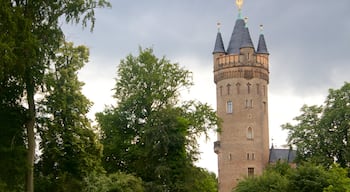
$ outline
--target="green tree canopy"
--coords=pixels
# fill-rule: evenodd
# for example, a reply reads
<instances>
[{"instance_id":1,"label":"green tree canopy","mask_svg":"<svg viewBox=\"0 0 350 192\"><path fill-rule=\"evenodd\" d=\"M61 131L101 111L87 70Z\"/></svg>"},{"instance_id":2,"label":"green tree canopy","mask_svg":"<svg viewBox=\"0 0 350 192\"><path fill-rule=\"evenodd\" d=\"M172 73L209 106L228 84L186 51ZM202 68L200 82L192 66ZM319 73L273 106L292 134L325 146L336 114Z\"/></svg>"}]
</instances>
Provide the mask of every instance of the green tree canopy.
<instances>
[{"instance_id":1,"label":"green tree canopy","mask_svg":"<svg viewBox=\"0 0 350 192\"><path fill-rule=\"evenodd\" d=\"M23 114L25 118L19 118L18 122L24 119L23 126L25 128L22 132L24 136L27 149L27 156L26 191L32 192L34 190L33 181L33 173L35 150L35 133L34 129L36 122L36 104L34 96L43 84L44 74L55 52L64 38L60 23L60 19L64 19L68 22L79 23L81 20L84 27L91 21L91 29L93 28L95 20L94 11L96 7L102 7L111 5L105 0L84 0L78 1L74 0L62 1L54 1L38 0L34 1L20 0L0 1L0 56L2 64L0 66L0 80L1 84L0 91L0 95L15 96L11 100L21 101L25 110ZM21 92L14 95L10 92ZM7 120L12 122L12 118Z\"/></svg>"},{"instance_id":2,"label":"green tree canopy","mask_svg":"<svg viewBox=\"0 0 350 192\"><path fill-rule=\"evenodd\" d=\"M41 181L45 180L49 184L45 185L38 185L39 189L45 187L42 191L66 191L74 186L74 190L79 190L82 186L80 181L91 172L101 172L102 168L101 164L102 147L90 124L89 120L86 116L92 103L81 93L83 83L78 80L77 73L84 65L88 60L89 52L87 48L83 46L74 47L72 43L62 43L62 45L56 54L56 56L52 61L52 69L47 74L45 78L46 86L45 96L39 106L40 115L39 130L41 140L40 147L42 154L38 163L38 171Z\"/></svg>"},{"instance_id":3,"label":"green tree canopy","mask_svg":"<svg viewBox=\"0 0 350 192\"><path fill-rule=\"evenodd\" d=\"M264 172L261 176L248 177L243 180L239 182L235 189L233 189L233 192L282 192L280 191L289 192L336 192L345 192L350 191L350 178L347 177L347 170L338 166L333 164L328 170L321 166L317 166L311 163L301 164L296 168L290 168L288 164L279 162L274 165L270 165Z\"/></svg>"},{"instance_id":4,"label":"green tree canopy","mask_svg":"<svg viewBox=\"0 0 350 192\"><path fill-rule=\"evenodd\" d=\"M145 184L146 191L196 191L188 189L190 180L196 170L193 163L198 157L198 150L197 137L203 134L207 134L209 130L217 128L218 119L215 113L208 105L193 101L181 103L178 98L181 90L192 85L191 73L178 65L172 63L164 57L160 59L155 56L152 49L141 49L137 57L130 55L119 63L115 89L116 107L111 107L96 115L99 124L102 130L102 142L104 146L104 167L109 172L124 171L128 173L133 173L142 178Z\"/></svg>"},{"instance_id":5,"label":"green tree canopy","mask_svg":"<svg viewBox=\"0 0 350 192\"><path fill-rule=\"evenodd\" d=\"M328 97L326 98L324 106L303 106L301 110L302 114L295 118L297 124L293 125L289 123L282 125L282 128L289 131L288 139L288 143L297 147L299 161L312 161L328 167L332 165L334 161L342 167L350 167L350 145L349 141L350 129L350 83L346 83L339 89L330 89Z\"/></svg>"}]
</instances>

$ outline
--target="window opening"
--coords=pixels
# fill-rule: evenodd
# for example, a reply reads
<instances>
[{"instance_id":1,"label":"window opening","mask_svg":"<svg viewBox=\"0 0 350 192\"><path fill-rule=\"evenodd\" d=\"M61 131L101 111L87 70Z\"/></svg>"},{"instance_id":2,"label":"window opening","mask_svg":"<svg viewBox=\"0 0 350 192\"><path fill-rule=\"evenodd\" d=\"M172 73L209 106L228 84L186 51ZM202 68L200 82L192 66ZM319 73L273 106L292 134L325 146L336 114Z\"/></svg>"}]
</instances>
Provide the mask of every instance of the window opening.
<instances>
[{"instance_id":1,"label":"window opening","mask_svg":"<svg viewBox=\"0 0 350 192\"><path fill-rule=\"evenodd\" d=\"M266 96L266 87L267 86L263 85L263 95Z\"/></svg>"},{"instance_id":2,"label":"window opening","mask_svg":"<svg viewBox=\"0 0 350 192\"><path fill-rule=\"evenodd\" d=\"M237 90L237 94L240 94L240 83L238 83L236 84Z\"/></svg>"},{"instance_id":3,"label":"window opening","mask_svg":"<svg viewBox=\"0 0 350 192\"><path fill-rule=\"evenodd\" d=\"M247 139L253 139L253 131L251 127L250 126L247 130Z\"/></svg>"},{"instance_id":4,"label":"window opening","mask_svg":"<svg viewBox=\"0 0 350 192\"><path fill-rule=\"evenodd\" d=\"M248 169L248 177L253 177L254 175L254 168L250 167Z\"/></svg>"},{"instance_id":5,"label":"window opening","mask_svg":"<svg viewBox=\"0 0 350 192\"><path fill-rule=\"evenodd\" d=\"M226 106L227 110L227 113L232 113L233 111L233 105L232 101L227 101L227 108Z\"/></svg>"},{"instance_id":6,"label":"window opening","mask_svg":"<svg viewBox=\"0 0 350 192\"><path fill-rule=\"evenodd\" d=\"M227 84L227 94L230 95L230 89L231 85L229 84Z\"/></svg>"},{"instance_id":7,"label":"window opening","mask_svg":"<svg viewBox=\"0 0 350 192\"><path fill-rule=\"evenodd\" d=\"M251 84L248 82L247 86L248 92L249 95L250 93L250 88Z\"/></svg>"}]
</instances>

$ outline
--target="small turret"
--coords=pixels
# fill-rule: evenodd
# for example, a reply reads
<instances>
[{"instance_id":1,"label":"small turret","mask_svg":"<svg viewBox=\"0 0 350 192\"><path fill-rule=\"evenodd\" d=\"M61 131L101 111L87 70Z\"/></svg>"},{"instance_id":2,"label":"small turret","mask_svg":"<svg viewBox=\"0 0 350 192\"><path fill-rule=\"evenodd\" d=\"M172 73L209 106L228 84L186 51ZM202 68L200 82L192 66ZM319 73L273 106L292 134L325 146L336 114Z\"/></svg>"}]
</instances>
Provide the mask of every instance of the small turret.
<instances>
[{"instance_id":1,"label":"small turret","mask_svg":"<svg viewBox=\"0 0 350 192\"><path fill-rule=\"evenodd\" d=\"M257 53L262 54L269 54L269 52L268 52L265 40L263 33L263 25L260 25L260 33L257 49Z\"/></svg>"},{"instance_id":2,"label":"small turret","mask_svg":"<svg viewBox=\"0 0 350 192\"><path fill-rule=\"evenodd\" d=\"M214 49L213 54L218 53L225 53L225 50L221 34L220 29L220 23L217 23L218 28L218 32L217 35Z\"/></svg>"}]
</instances>

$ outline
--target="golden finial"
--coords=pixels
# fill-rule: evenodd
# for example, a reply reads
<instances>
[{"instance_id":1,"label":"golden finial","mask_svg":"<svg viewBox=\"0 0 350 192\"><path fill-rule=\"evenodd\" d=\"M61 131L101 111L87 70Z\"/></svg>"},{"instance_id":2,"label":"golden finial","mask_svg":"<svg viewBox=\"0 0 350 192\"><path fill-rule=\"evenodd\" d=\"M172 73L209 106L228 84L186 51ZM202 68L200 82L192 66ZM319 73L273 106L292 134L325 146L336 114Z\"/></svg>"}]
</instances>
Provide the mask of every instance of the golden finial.
<instances>
[{"instance_id":1,"label":"golden finial","mask_svg":"<svg viewBox=\"0 0 350 192\"><path fill-rule=\"evenodd\" d=\"M264 27L261 23L260 28L260 34L263 34L264 28Z\"/></svg>"},{"instance_id":2,"label":"golden finial","mask_svg":"<svg viewBox=\"0 0 350 192\"><path fill-rule=\"evenodd\" d=\"M221 23L219 22L217 22L217 27L218 31L220 31Z\"/></svg>"},{"instance_id":3,"label":"golden finial","mask_svg":"<svg viewBox=\"0 0 350 192\"><path fill-rule=\"evenodd\" d=\"M238 10L241 10L243 4L243 0L236 0L236 4L238 8Z\"/></svg>"},{"instance_id":4,"label":"golden finial","mask_svg":"<svg viewBox=\"0 0 350 192\"><path fill-rule=\"evenodd\" d=\"M248 22L248 17L244 17L245 24L249 23Z\"/></svg>"}]
</instances>

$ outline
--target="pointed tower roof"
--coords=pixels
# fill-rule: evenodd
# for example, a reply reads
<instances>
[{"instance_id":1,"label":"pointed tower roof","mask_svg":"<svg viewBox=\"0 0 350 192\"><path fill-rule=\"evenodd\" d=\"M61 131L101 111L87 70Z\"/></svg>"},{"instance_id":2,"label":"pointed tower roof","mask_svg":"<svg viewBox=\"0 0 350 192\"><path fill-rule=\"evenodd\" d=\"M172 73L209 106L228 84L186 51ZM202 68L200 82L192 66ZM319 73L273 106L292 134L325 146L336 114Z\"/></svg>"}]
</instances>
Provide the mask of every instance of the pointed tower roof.
<instances>
[{"instance_id":1,"label":"pointed tower roof","mask_svg":"<svg viewBox=\"0 0 350 192\"><path fill-rule=\"evenodd\" d=\"M217 35L214 49L213 54L216 53L225 53L225 50L222 38L220 31L220 23L217 24L218 28L218 32Z\"/></svg>"},{"instance_id":2,"label":"pointed tower roof","mask_svg":"<svg viewBox=\"0 0 350 192\"><path fill-rule=\"evenodd\" d=\"M261 32L259 38L259 40L257 48L257 53L265 54L269 54L269 52L268 52L264 36L262 32L263 31L263 27L261 24L260 27Z\"/></svg>"},{"instance_id":3,"label":"pointed tower roof","mask_svg":"<svg viewBox=\"0 0 350 192\"><path fill-rule=\"evenodd\" d=\"M250 35L249 30L247 26L245 26L245 28L242 39L242 43L240 48L254 48L254 46Z\"/></svg>"},{"instance_id":4,"label":"pointed tower roof","mask_svg":"<svg viewBox=\"0 0 350 192\"><path fill-rule=\"evenodd\" d=\"M254 46L252 42L248 27L247 26L246 21L243 20L241 14L241 8L242 4L238 5L237 3L237 5L239 9L238 19L236 21L231 37L228 47L227 52L229 54L239 54L240 52L240 48L254 48Z\"/></svg>"}]
</instances>

